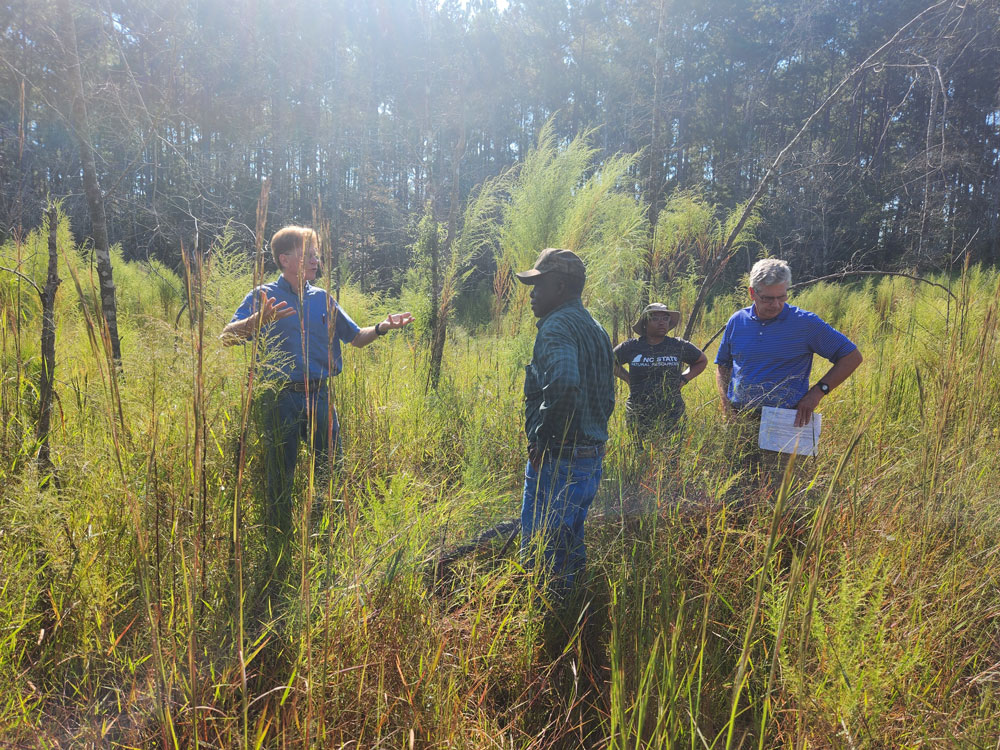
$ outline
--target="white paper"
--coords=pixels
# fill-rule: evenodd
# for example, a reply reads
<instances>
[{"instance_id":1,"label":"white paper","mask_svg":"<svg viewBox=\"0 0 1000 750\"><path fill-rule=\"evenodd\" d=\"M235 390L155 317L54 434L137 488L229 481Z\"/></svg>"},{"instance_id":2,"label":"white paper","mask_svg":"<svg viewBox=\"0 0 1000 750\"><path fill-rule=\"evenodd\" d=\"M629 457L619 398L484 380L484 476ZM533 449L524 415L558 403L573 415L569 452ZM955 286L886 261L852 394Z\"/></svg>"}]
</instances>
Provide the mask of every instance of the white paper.
<instances>
[{"instance_id":1,"label":"white paper","mask_svg":"<svg viewBox=\"0 0 1000 750\"><path fill-rule=\"evenodd\" d=\"M822 425L822 416L814 411L809 424L802 427L794 427L797 410L772 407L763 407L759 437L759 445L761 449L790 454L816 456Z\"/></svg>"}]
</instances>

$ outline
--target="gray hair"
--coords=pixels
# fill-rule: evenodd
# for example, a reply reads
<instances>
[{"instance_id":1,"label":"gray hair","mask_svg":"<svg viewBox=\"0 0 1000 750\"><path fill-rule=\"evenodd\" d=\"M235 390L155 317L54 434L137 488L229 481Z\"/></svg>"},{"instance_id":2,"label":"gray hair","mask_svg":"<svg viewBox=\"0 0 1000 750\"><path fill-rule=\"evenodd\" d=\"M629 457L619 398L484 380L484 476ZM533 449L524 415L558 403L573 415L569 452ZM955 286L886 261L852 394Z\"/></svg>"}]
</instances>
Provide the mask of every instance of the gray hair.
<instances>
[{"instance_id":1,"label":"gray hair","mask_svg":"<svg viewBox=\"0 0 1000 750\"><path fill-rule=\"evenodd\" d=\"M786 261L773 258L766 258L756 262L751 269L749 278L751 288L756 289L765 286L770 286L778 284L785 284L791 287L792 280L791 269Z\"/></svg>"}]
</instances>

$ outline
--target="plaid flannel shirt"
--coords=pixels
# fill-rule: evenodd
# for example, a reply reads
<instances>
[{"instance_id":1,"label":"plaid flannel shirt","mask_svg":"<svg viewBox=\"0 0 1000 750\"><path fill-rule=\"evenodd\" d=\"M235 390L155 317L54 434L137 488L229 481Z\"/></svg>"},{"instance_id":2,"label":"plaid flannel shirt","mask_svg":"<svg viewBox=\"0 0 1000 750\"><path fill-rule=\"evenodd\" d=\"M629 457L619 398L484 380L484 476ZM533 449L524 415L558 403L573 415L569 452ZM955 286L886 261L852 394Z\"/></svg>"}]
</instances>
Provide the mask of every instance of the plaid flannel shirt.
<instances>
[{"instance_id":1,"label":"plaid flannel shirt","mask_svg":"<svg viewBox=\"0 0 1000 750\"><path fill-rule=\"evenodd\" d=\"M526 433L529 443L534 443L543 450L555 443L586 445L602 444L608 440L607 424L614 407L613 351L608 334L583 306L581 299L577 298L562 305L539 320L532 361L526 368L524 392Z\"/></svg>"}]
</instances>

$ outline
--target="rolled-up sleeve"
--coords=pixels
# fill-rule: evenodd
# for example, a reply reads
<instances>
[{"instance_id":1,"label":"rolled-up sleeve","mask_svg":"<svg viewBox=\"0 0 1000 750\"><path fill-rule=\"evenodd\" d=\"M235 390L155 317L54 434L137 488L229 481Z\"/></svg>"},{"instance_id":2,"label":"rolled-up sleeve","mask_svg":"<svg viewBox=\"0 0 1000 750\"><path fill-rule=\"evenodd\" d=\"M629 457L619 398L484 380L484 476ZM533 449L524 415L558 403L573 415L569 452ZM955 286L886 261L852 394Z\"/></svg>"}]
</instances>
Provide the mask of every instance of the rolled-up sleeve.
<instances>
[{"instance_id":1,"label":"rolled-up sleeve","mask_svg":"<svg viewBox=\"0 0 1000 750\"><path fill-rule=\"evenodd\" d=\"M351 343L360 331L360 328L354 320L348 315L344 309L330 297L328 303L331 313L335 318L336 323L335 328L335 337L346 343Z\"/></svg>"},{"instance_id":2,"label":"rolled-up sleeve","mask_svg":"<svg viewBox=\"0 0 1000 750\"><path fill-rule=\"evenodd\" d=\"M234 314L230 322L231 323L247 319L256 311L256 305L259 293L258 289L255 289L247 294L242 302Z\"/></svg>"}]
</instances>

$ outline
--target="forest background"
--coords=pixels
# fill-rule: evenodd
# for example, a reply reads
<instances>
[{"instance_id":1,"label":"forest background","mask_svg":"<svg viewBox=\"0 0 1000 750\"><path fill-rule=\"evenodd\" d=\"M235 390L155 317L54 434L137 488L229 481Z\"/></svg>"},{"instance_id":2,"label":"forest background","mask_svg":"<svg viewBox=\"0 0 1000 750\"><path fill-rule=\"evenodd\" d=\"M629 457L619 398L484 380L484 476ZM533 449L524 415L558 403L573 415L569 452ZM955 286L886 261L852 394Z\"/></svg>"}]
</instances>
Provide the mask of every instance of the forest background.
<instances>
[{"instance_id":1,"label":"forest background","mask_svg":"<svg viewBox=\"0 0 1000 750\"><path fill-rule=\"evenodd\" d=\"M401 0L374 2L299 0L290 3L24 0L0 5L0 237L39 225L46 196L61 197L77 236L93 236L82 177L79 137L90 143L105 204L109 242L120 243L125 259L156 259L179 269L181 248L207 250L229 222L243 228L250 246L263 178L271 179L268 226L311 221L318 204L343 263L363 291L399 291L420 221L428 207L438 221L455 223L475 187L522 161L550 117L562 140L592 128L600 162L618 153L639 155L629 174L635 194L645 198L651 228L671 194L691 188L728 210L748 200L778 154L841 80L921 11L934 8L879 57L857 73L791 149L762 199L759 239L770 252L792 262L800 279L852 268L942 268L964 249L976 260L997 261L1000 188L1000 9L995 2L808 0L638 0L630 2L543 0L510 3ZM73 114L75 62L88 112L85 134ZM485 284L492 273L488 260L475 279Z\"/></svg>"}]
</instances>

